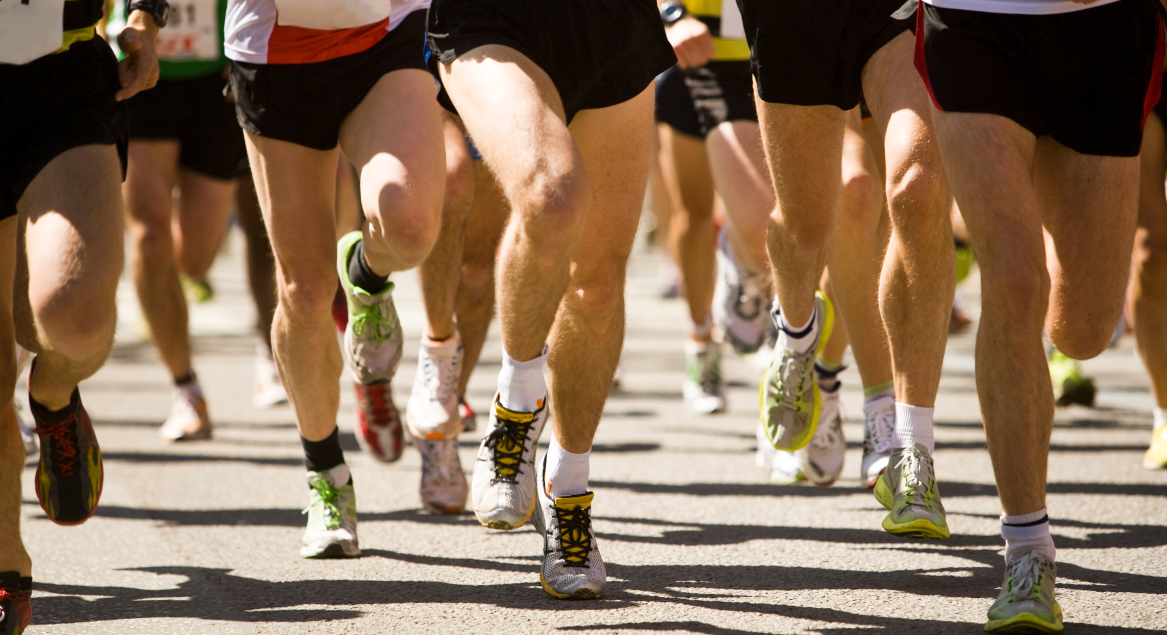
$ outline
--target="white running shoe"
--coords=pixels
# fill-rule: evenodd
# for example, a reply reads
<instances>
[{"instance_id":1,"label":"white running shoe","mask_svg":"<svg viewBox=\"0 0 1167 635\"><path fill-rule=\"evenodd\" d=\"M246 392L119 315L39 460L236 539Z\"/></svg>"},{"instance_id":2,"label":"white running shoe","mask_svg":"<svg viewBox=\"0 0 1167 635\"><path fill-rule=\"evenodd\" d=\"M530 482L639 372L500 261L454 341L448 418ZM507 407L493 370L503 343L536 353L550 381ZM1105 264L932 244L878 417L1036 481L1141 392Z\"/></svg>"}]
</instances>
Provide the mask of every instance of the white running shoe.
<instances>
[{"instance_id":1,"label":"white running shoe","mask_svg":"<svg viewBox=\"0 0 1167 635\"><path fill-rule=\"evenodd\" d=\"M258 409L267 409L280 404L288 403L288 396L271 353L264 344L257 344L255 363L255 385L252 400L253 406Z\"/></svg>"},{"instance_id":2,"label":"white running shoe","mask_svg":"<svg viewBox=\"0 0 1167 635\"><path fill-rule=\"evenodd\" d=\"M685 345L686 369L686 378L683 384L683 394L685 401L695 413L708 415L726 412L726 402L722 377L720 372L721 346L717 342L701 343L686 340Z\"/></svg>"},{"instance_id":3,"label":"white running shoe","mask_svg":"<svg viewBox=\"0 0 1167 635\"><path fill-rule=\"evenodd\" d=\"M13 399L13 405L17 422L26 456L33 456L39 454L39 447L38 436L33 428L29 427L24 420L22 407L17 399Z\"/></svg>"},{"instance_id":4,"label":"white running shoe","mask_svg":"<svg viewBox=\"0 0 1167 635\"><path fill-rule=\"evenodd\" d=\"M541 585L548 594L558 599L575 600L591 600L600 598L606 585L606 571L592 528L590 509L594 495L591 491L581 495L551 499L544 479L546 456L538 468L538 502L535 514L535 524L543 539L544 562L540 574Z\"/></svg>"},{"instance_id":5,"label":"white running shoe","mask_svg":"<svg viewBox=\"0 0 1167 635\"><path fill-rule=\"evenodd\" d=\"M822 390L822 419L810 443L795 453L799 460L801 474L809 481L820 486L830 486L837 480L843 469L846 447L843 433L838 390L830 391Z\"/></svg>"},{"instance_id":6,"label":"white running shoe","mask_svg":"<svg viewBox=\"0 0 1167 635\"><path fill-rule=\"evenodd\" d=\"M770 443L760 422L756 428L757 448L755 456L755 461L758 468L768 473L769 482L776 485L792 485L807 480L801 469L801 461L794 452L776 450Z\"/></svg>"},{"instance_id":7,"label":"white running shoe","mask_svg":"<svg viewBox=\"0 0 1167 635\"><path fill-rule=\"evenodd\" d=\"M863 451L861 465L860 483L863 488L870 489L874 487L880 475L887 467L890 457L894 450L895 428L895 398L891 394L872 401L865 406L865 414Z\"/></svg>"},{"instance_id":8,"label":"white running shoe","mask_svg":"<svg viewBox=\"0 0 1167 635\"><path fill-rule=\"evenodd\" d=\"M519 528L530 518L536 503L536 481L534 461L538 439L548 417L548 402L545 396L534 413L516 412L504 408L496 395L490 419L490 431L483 440L478 451L473 480L473 494L475 515L481 524L492 529L511 530Z\"/></svg>"},{"instance_id":9,"label":"white running shoe","mask_svg":"<svg viewBox=\"0 0 1167 635\"><path fill-rule=\"evenodd\" d=\"M741 268L734 257L727 238L727 230L723 228L719 237L717 253L718 273L716 278L712 308L713 320L725 342L729 343L740 355L754 354L763 346L770 334L775 328L769 314L771 293L766 275L762 273L750 273Z\"/></svg>"},{"instance_id":10,"label":"white running shoe","mask_svg":"<svg viewBox=\"0 0 1167 635\"><path fill-rule=\"evenodd\" d=\"M361 554L357 534L357 516L355 491L350 481L350 471L345 463L324 472L307 472L307 479L310 490L308 507L302 512L308 515L307 527L302 539L301 557L323 559L357 557Z\"/></svg>"},{"instance_id":11,"label":"white running shoe","mask_svg":"<svg viewBox=\"0 0 1167 635\"><path fill-rule=\"evenodd\" d=\"M460 514L464 509L468 494L469 487L460 462L456 438L430 440L414 438L414 442L421 456L422 470L419 492L422 504L430 512L440 514Z\"/></svg>"},{"instance_id":12,"label":"white running shoe","mask_svg":"<svg viewBox=\"0 0 1167 635\"><path fill-rule=\"evenodd\" d=\"M361 231L346 234L338 243L337 269L347 300L349 317L345 331L342 349L349 367L358 382L367 385L392 380L402 357L403 341L399 320L392 295L393 283L387 282L383 290L374 295L354 285L349 278L348 261L353 249L362 239Z\"/></svg>"},{"instance_id":13,"label":"white running shoe","mask_svg":"<svg viewBox=\"0 0 1167 635\"><path fill-rule=\"evenodd\" d=\"M183 386L174 388L172 408L169 416L160 429L160 436L165 440L175 442L183 441L206 440L212 438L212 427L203 393L197 382L191 382Z\"/></svg>"},{"instance_id":14,"label":"white running shoe","mask_svg":"<svg viewBox=\"0 0 1167 635\"><path fill-rule=\"evenodd\" d=\"M406 420L414 439L451 439L456 437L463 427L459 411L458 388L461 375L462 359L462 346L460 336L456 331L453 336L438 345L423 339L420 347L416 375L411 395L407 405Z\"/></svg>"}]
</instances>

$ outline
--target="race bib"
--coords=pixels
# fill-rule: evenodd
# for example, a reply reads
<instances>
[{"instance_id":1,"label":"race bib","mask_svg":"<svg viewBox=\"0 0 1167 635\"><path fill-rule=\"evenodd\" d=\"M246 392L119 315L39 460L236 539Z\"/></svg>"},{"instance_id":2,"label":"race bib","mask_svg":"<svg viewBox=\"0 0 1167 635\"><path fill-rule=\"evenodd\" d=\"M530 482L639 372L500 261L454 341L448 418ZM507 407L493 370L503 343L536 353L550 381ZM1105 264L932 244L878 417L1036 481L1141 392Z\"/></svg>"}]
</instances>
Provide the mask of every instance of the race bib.
<instances>
[{"instance_id":1,"label":"race bib","mask_svg":"<svg viewBox=\"0 0 1167 635\"><path fill-rule=\"evenodd\" d=\"M197 61L211 61L219 59L222 49L221 42L222 30L219 24L218 0L174 0L170 5L170 14L167 26L159 30L156 40L157 51L160 59L174 62Z\"/></svg>"},{"instance_id":2,"label":"race bib","mask_svg":"<svg viewBox=\"0 0 1167 635\"><path fill-rule=\"evenodd\" d=\"M389 17L391 0L274 0L277 10L277 22L281 25L327 30L351 28L376 23Z\"/></svg>"},{"instance_id":3,"label":"race bib","mask_svg":"<svg viewBox=\"0 0 1167 635\"><path fill-rule=\"evenodd\" d=\"M64 0L0 0L0 63L15 64L23 64L55 52L62 47L63 39Z\"/></svg>"},{"instance_id":4,"label":"race bib","mask_svg":"<svg viewBox=\"0 0 1167 635\"><path fill-rule=\"evenodd\" d=\"M736 0L722 0L722 8L720 22L720 30L719 37L727 39L745 39L745 30L739 8Z\"/></svg>"}]
</instances>

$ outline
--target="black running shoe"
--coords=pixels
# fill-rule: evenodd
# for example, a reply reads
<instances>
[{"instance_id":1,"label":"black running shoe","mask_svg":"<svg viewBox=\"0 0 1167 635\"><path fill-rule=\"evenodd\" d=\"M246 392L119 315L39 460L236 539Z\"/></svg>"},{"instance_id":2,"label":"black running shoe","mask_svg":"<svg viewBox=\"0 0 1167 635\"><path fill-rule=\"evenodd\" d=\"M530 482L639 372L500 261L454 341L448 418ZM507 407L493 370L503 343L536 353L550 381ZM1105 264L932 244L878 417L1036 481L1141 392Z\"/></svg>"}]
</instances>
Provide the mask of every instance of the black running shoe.
<instances>
[{"instance_id":1,"label":"black running shoe","mask_svg":"<svg viewBox=\"0 0 1167 635\"><path fill-rule=\"evenodd\" d=\"M24 632L31 619L32 611L30 600L32 585L32 577L23 577L16 571L0 572L0 635L19 635Z\"/></svg>"},{"instance_id":2,"label":"black running shoe","mask_svg":"<svg viewBox=\"0 0 1167 635\"><path fill-rule=\"evenodd\" d=\"M36 492L42 508L49 519L59 525L79 525L93 515L102 491L103 481L103 469L100 449L90 420L80 400L79 391L75 388L65 417L58 421L42 406L30 398L31 411L35 421L35 429L40 439L40 459L35 477Z\"/></svg>"}]
</instances>

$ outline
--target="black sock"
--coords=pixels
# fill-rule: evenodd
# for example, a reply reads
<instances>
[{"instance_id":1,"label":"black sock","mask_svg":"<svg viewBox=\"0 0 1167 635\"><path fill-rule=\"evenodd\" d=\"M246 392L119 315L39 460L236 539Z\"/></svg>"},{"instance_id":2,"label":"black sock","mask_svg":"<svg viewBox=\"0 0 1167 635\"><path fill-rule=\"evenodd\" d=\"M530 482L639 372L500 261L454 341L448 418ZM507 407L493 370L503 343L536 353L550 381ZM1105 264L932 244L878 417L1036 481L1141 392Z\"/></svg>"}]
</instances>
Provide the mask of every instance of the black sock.
<instances>
[{"instance_id":1,"label":"black sock","mask_svg":"<svg viewBox=\"0 0 1167 635\"><path fill-rule=\"evenodd\" d=\"M189 384L194 383L197 379L196 375L193 370L192 371L183 376L174 379L174 383L176 387L182 387Z\"/></svg>"},{"instance_id":2,"label":"black sock","mask_svg":"<svg viewBox=\"0 0 1167 635\"><path fill-rule=\"evenodd\" d=\"M20 591L31 592L32 588L32 578L29 576L21 576L19 572L15 571L0 572L0 588Z\"/></svg>"},{"instance_id":3,"label":"black sock","mask_svg":"<svg viewBox=\"0 0 1167 635\"><path fill-rule=\"evenodd\" d=\"M334 428L333 432L327 437L320 441L310 441L301 436L301 440L305 453L305 465L309 471L318 472L324 472L344 463L344 455L339 443L338 429Z\"/></svg>"},{"instance_id":4,"label":"black sock","mask_svg":"<svg viewBox=\"0 0 1167 635\"><path fill-rule=\"evenodd\" d=\"M350 280L354 285L371 294L378 294L383 290L388 280L388 276L380 276L370 269L364 256L363 241L357 243L351 252L348 265L348 269Z\"/></svg>"}]
</instances>

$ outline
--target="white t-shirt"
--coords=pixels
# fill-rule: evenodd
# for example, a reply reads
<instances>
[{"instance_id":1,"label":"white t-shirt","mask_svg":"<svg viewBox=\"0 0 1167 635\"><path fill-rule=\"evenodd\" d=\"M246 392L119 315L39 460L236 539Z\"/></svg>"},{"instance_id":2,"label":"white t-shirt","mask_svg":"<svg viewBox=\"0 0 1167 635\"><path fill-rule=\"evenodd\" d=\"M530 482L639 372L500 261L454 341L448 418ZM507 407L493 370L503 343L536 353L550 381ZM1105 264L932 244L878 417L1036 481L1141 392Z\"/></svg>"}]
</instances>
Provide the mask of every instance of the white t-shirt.
<instances>
[{"instance_id":1,"label":"white t-shirt","mask_svg":"<svg viewBox=\"0 0 1167 635\"><path fill-rule=\"evenodd\" d=\"M1066 13L1090 9L1110 4L1119 0L1097 0L1088 4L1079 3L1068 0L922 0L928 4L939 8L967 10L988 13L1034 15L1046 15Z\"/></svg>"}]
</instances>

